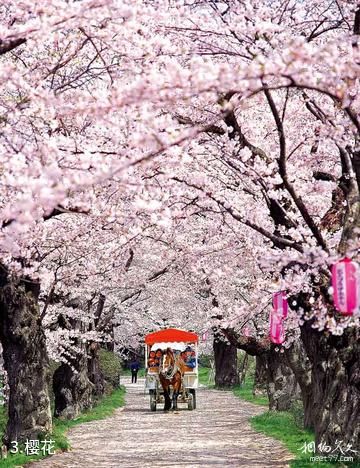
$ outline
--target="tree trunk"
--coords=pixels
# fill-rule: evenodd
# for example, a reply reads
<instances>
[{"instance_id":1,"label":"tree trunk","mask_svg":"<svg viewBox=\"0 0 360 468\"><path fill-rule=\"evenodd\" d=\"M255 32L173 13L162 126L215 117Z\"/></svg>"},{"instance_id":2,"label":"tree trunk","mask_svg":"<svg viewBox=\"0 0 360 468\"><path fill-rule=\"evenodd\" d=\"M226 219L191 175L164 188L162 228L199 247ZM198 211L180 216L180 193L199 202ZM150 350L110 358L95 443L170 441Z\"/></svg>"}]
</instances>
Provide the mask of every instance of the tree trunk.
<instances>
[{"instance_id":1,"label":"tree trunk","mask_svg":"<svg viewBox=\"0 0 360 468\"><path fill-rule=\"evenodd\" d=\"M266 367L267 371L267 386L269 401L269 410L285 411L289 410L296 399L298 399L299 395L297 382L294 374L288 365L283 354L279 352L272 351L265 354L267 365Z\"/></svg>"},{"instance_id":2,"label":"tree trunk","mask_svg":"<svg viewBox=\"0 0 360 468\"><path fill-rule=\"evenodd\" d=\"M263 394L266 394L267 388L267 367L266 358L264 354L256 356L256 361L254 381L253 390L253 395L255 396Z\"/></svg>"},{"instance_id":3,"label":"tree trunk","mask_svg":"<svg viewBox=\"0 0 360 468\"><path fill-rule=\"evenodd\" d=\"M87 346L83 343L81 338L82 334L91 329L95 328L95 324L90 328L88 323L83 323L80 318L69 318L63 317L61 323L64 328L76 332L70 341L68 351L65 355L66 359L55 372L53 378L53 390L55 398L55 407L54 412L55 416L65 419L74 419L84 410L92 407L94 386L89 379L88 370L88 365ZM90 316L90 311L92 304L92 300L88 301L81 300L81 297L74 297L69 299L65 305L81 311L86 311ZM101 295L98 310L102 310L105 297ZM68 357L71 352L71 358ZM99 313L96 318L100 317Z\"/></svg>"},{"instance_id":4,"label":"tree trunk","mask_svg":"<svg viewBox=\"0 0 360 468\"><path fill-rule=\"evenodd\" d=\"M93 395L98 398L104 395L105 389L105 379L100 367L100 358L99 354L100 348L100 343L94 341L89 344L87 348L88 354L88 375L90 380L93 385ZM96 309L94 316L94 322L90 325L89 330L96 330L101 329L101 319L103 314L105 302L106 298L104 294L100 294Z\"/></svg>"},{"instance_id":5,"label":"tree trunk","mask_svg":"<svg viewBox=\"0 0 360 468\"><path fill-rule=\"evenodd\" d=\"M215 365L215 386L223 388L230 387L238 384L237 363L237 348L233 345L225 341L218 336L215 335L213 345Z\"/></svg>"},{"instance_id":6,"label":"tree trunk","mask_svg":"<svg viewBox=\"0 0 360 468\"><path fill-rule=\"evenodd\" d=\"M84 354L72 362L72 367L66 363L62 363L55 372L53 378L53 388L55 399L55 416L65 419L73 419L78 416L80 412L91 407L92 403L93 384L89 380L88 376L87 359Z\"/></svg>"},{"instance_id":7,"label":"tree trunk","mask_svg":"<svg viewBox=\"0 0 360 468\"><path fill-rule=\"evenodd\" d=\"M114 353L115 351L115 346L114 333L114 329L113 326L110 333L111 339L112 337L111 341L106 342L105 347L107 350Z\"/></svg>"},{"instance_id":8,"label":"tree trunk","mask_svg":"<svg viewBox=\"0 0 360 468\"><path fill-rule=\"evenodd\" d=\"M5 445L9 447L12 441L23 442L27 439L38 439L40 434L45 434L51 432L52 424L48 385L50 377L49 372L49 361L46 346L45 335L41 326L38 302L40 287L39 283L27 279L18 283L12 282L8 279L6 271L2 266L0 276L0 337L3 348L4 367L7 372L10 395L8 405L8 421L3 440Z\"/></svg>"},{"instance_id":9,"label":"tree trunk","mask_svg":"<svg viewBox=\"0 0 360 468\"><path fill-rule=\"evenodd\" d=\"M337 447L337 442L342 441L342 447L350 444L352 450L356 450L359 457L360 450L360 330L354 327L345 329L343 335L339 336L331 335L327 336L323 333L312 328L310 322L305 322L301 330L301 337L307 354L312 364L312 387L314 418L314 424L317 448L320 443L324 443L334 449ZM348 455L355 455L349 452Z\"/></svg>"},{"instance_id":10,"label":"tree trunk","mask_svg":"<svg viewBox=\"0 0 360 468\"><path fill-rule=\"evenodd\" d=\"M93 394L97 399L104 395L105 389L105 379L100 367L100 359L99 355L100 345L99 343L93 342L89 347L88 373L89 378L93 386Z\"/></svg>"},{"instance_id":11,"label":"tree trunk","mask_svg":"<svg viewBox=\"0 0 360 468\"><path fill-rule=\"evenodd\" d=\"M275 410L283 411L289 409L294 401L300 398L299 389L295 376L288 364L284 354L274 350L275 347L267 337L259 339L238 334L234 329L221 329L222 333L227 337L234 347L242 349L251 355L255 355L257 359L258 371L259 373L262 366L262 374L266 369L266 386L269 399L269 408Z\"/></svg>"},{"instance_id":12,"label":"tree trunk","mask_svg":"<svg viewBox=\"0 0 360 468\"><path fill-rule=\"evenodd\" d=\"M303 346L301 340L294 342L291 347L285 350L285 355L288 364L294 373L301 390L301 397L303 402L304 416L304 427L308 429L314 429L315 422L314 417L315 413L314 400L312 390L311 363L306 354Z\"/></svg>"},{"instance_id":13,"label":"tree trunk","mask_svg":"<svg viewBox=\"0 0 360 468\"><path fill-rule=\"evenodd\" d=\"M241 385L245 382L247 370L248 370L249 358L249 356L245 351L243 359L241 363L240 368L238 373L239 377L239 384Z\"/></svg>"}]
</instances>

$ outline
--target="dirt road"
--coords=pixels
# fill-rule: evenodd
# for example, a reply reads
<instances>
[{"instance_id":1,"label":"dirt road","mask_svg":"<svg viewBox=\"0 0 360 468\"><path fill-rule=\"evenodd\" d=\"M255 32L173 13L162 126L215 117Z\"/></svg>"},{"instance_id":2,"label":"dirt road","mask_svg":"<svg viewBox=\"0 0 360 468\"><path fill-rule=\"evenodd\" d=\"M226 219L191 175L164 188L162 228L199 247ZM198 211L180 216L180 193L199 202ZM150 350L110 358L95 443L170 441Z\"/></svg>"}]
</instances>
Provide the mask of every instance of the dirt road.
<instances>
[{"instance_id":1,"label":"dirt road","mask_svg":"<svg viewBox=\"0 0 360 468\"><path fill-rule=\"evenodd\" d=\"M171 468L224 467L287 467L291 456L278 442L255 432L248 423L248 417L264 412L262 408L240 400L230 392L202 389L198 390L196 411L182 409L177 413L150 412L149 408L148 395L144 396L144 384L141 380L137 385L126 382L127 390L125 410L117 410L113 416L105 420L87 423L74 428L68 433L73 449L66 453L60 453L42 461L31 464L31 468L136 468L156 467Z\"/></svg>"}]
</instances>

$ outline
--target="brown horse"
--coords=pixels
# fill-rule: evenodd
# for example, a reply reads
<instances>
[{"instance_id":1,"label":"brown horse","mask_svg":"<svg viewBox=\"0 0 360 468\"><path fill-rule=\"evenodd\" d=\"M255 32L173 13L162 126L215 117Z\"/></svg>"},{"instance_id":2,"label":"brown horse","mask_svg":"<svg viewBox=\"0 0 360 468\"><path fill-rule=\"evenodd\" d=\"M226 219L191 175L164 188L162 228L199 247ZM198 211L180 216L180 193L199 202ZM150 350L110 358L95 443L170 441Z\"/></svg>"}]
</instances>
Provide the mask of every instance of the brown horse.
<instances>
[{"instance_id":1,"label":"brown horse","mask_svg":"<svg viewBox=\"0 0 360 468\"><path fill-rule=\"evenodd\" d=\"M181 389L182 385L182 381L185 369L185 364L183 360L179 357L175 359L174 354L171 348L167 348L163 356L160 364L159 373L159 377L164 393L165 402L164 409L165 411L169 411L172 405L173 410L177 410L177 399ZM173 388L172 400L172 404L171 406L170 391L170 384Z\"/></svg>"}]
</instances>

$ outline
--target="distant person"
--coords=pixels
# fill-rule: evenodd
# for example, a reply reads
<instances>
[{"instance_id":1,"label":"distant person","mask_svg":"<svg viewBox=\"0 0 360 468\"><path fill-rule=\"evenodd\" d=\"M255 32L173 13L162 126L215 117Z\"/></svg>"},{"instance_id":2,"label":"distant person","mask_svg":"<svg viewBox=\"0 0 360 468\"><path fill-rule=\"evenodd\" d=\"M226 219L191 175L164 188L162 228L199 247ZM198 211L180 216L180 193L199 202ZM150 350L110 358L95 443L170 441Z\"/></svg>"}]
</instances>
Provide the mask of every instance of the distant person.
<instances>
[{"instance_id":1,"label":"distant person","mask_svg":"<svg viewBox=\"0 0 360 468\"><path fill-rule=\"evenodd\" d=\"M131 383L137 383L137 376L140 366L139 362L135 359L131 364L130 367L131 371L132 379Z\"/></svg>"}]
</instances>

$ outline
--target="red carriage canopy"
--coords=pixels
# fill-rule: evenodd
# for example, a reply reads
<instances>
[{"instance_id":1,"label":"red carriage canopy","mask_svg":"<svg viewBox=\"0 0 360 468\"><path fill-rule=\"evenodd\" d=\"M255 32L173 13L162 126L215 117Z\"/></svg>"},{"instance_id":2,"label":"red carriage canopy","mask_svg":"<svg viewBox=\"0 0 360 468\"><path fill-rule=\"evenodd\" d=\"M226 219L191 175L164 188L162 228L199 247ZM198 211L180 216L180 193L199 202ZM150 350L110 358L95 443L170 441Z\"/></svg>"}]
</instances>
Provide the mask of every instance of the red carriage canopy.
<instances>
[{"instance_id":1,"label":"red carriage canopy","mask_svg":"<svg viewBox=\"0 0 360 468\"><path fill-rule=\"evenodd\" d=\"M183 330L172 328L168 328L170 329L165 329L155 332L149 334L145 336L145 344L151 345L155 343L164 342L187 342L198 343L198 337L196 333L190 332Z\"/></svg>"}]
</instances>

